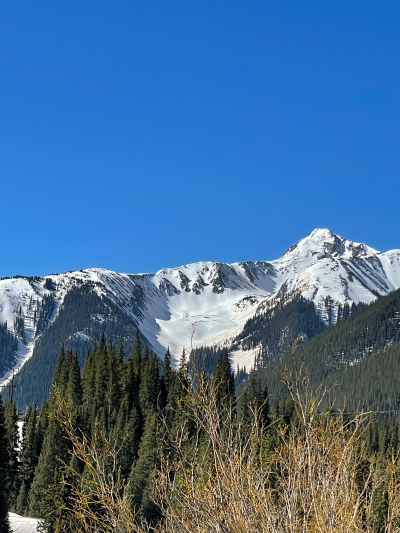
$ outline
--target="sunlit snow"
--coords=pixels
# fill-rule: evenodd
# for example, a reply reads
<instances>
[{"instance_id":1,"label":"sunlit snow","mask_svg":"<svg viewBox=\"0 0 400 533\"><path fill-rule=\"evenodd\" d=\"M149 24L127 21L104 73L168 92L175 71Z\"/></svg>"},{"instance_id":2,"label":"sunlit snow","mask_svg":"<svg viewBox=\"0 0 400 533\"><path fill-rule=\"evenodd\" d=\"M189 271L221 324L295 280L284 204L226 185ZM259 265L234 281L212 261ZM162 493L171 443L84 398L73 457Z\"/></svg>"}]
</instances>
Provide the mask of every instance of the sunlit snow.
<instances>
[{"instance_id":1,"label":"sunlit snow","mask_svg":"<svg viewBox=\"0 0 400 533\"><path fill-rule=\"evenodd\" d=\"M91 281L95 293L110 299L124 312L133 318L156 352L162 357L168 346L177 362L183 349L187 350L204 345L229 346L231 341L242 329L247 320L267 306L271 307L284 296L300 295L314 302L317 311L323 320L327 320L324 302L329 295L335 305L347 303L370 302L376 299L376 294L385 294L400 287L400 249L381 253L363 244L346 240L326 229L316 229L289 249L282 257L276 260L227 264L214 262L200 262L162 270L154 274L124 274L98 268L52 275L36 279L14 278L0 281L0 322L7 322L10 331L14 331L14 318L20 313L24 320L26 340L25 344L20 340L14 369L18 369L32 354L33 348L39 336L35 333L34 308L50 292L45 288L47 279L52 281L56 305L49 324L55 319L66 294L75 286ZM232 366L252 367L257 350L246 352L231 353ZM11 371L3 378L3 382L11 377Z\"/></svg>"},{"instance_id":2,"label":"sunlit snow","mask_svg":"<svg viewBox=\"0 0 400 533\"><path fill-rule=\"evenodd\" d=\"M9 513L9 519L11 527L11 531L14 533L37 533L37 527L39 520L34 518L29 518L20 516L14 513Z\"/></svg>"}]
</instances>

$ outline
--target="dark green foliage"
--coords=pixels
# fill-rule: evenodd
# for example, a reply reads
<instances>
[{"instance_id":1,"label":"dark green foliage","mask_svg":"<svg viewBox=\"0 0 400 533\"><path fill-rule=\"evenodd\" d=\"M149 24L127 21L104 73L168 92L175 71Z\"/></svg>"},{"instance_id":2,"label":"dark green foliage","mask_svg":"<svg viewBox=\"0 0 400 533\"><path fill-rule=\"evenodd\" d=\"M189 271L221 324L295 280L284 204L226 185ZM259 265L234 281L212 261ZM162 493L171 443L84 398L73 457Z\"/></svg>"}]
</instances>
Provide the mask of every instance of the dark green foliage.
<instances>
[{"instance_id":1,"label":"dark green foliage","mask_svg":"<svg viewBox=\"0 0 400 533\"><path fill-rule=\"evenodd\" d=\"M9 459L7 431L5 418L4 407L1 396L0 394L0 531L6 533L10 531L8 519L8 463Z\"/></svg>"},{"instance_id":2,"label":"dark green foliage","mask_svg":"<svg viewBox=\"0 0 400 533\"><path fill-rule=\"evenodd\" d=\"M52 390L48 403L44 404L38 421L33 410L28 410L24 432L25 436L22 454L21 485L18 501L18 510L44 518L46 526L51 533L56 519L63 520L63 502L67 501L69 489L62 481L68 473L64 466L70 461L70 446L59 423L52 415L58 391L65 400L72 417L78 427L89 437L96 430L111 438L118 449L118 466L124 480L132 479L130 486L136 489L130 494L138 504L138 510L143 518L153 520L159 514L151 499L152 490L151 475L157 462L158 446L156 435L158 431L158 411L161 407L161 384L158 358L146 347L141 351L140 335L136 334L136 345L131 355L124 362L124 347L121 341L116 354L111 340L107 342L104 333L88 354L82 373L82 386L77 356L71 349L62 347L55 367ZM168 376L166 390L174 385L174 371L166 366L164 376ZM34 453L40 449L39 460ZM47 419L47 426L42 422ZM146 420L145 428L142 420Z\"/></svg>"},{"instance_id":3,"label":"dark green foliage","mask_svg":"<svg viewBox=\"0 0 400 533\"><path fill-rule=\"evenodd\" d=\"M10 399L5 405L5 417L8 445L8 477L7 484L9 508L15 511L15 508L19 490L19 464L18 449L19 443L18 424L17 426L18 418L15 403Z\"/></svg>"},{"instance_id":4,"label":"dark green foliage","mask_svg":"<svg viewBox=\"0 0 400 533\"><path fill-rule=\"evenodd\" d=\"M16 337L7 329L7 323L0 323L0 375L3 375L9 370L13 367L14 362L16 353L18 349L18 341Z\"/></svg>"},{"instance_id":5,"label":"dark green foliage","mask_svg":"<svg viewBox=\"0 0 400 533\"><path fill-rule=\"evenodd\" d=\"M213 346L202 346L202 347L193 349L190 354L189 361L189 366L197 372L201 371L203 369L206 373L211 375L216 365L218 360L226 351L226 349Z\"/></svg>"},{"instance_id":6,"label":"dark green foliage","mask_svg":"<svg viewBox=\"0 0 400 533\"><path fill-rule=\"evenodd\" d=\"M168 398L173 387L176 375L171 365L171 357L170 352L168 348L164 358L162 371L161 378L161 388L162 408L167 404Z\"/></svg>"},{"instance_id":7,"label":"dark green foliage","mask_svg":"<svg viewBox=\"0 0 400 533\"><path fill-rule=\"evenodd\" d=\"M212 376L201 370L203 381L189 366L184 352L177 372L171 367L170 354L167 352L160 378L158 358L147 348L142 349L139 334L134 349L125 361L123 343L115 350L112 342L102 335L87 356L82 373L82 387L77 353L68 348L62 348L55 369L53 383L61 393L76 424L89 438L99 431L119 449L116 466L127 484L125 495L139 518L155 524L160 518L160 510L153 500L154 494L153 476L160 463L161 454L173 462L176 457L172 441L184 426L189 448L197 439L200 454L207 454L209 442L204 434L196 432L191 413L191 391L201 388L202 393L207 395L212 387L216 392L217 408L223 422L221 432L227 421L232 422L233 431L240 427L246 438L246 426L250 427L254 421L254 413L258 413L259 431L265 445L263 452L270 453L278 441L276 427L288 432L299 423L297 409L291 397L271 402L265 383L256 371L251 372L248 381L241 394L236 408L234 381L227 351L220 352ZM24 442L21 456L20 483L17 510L43 517L50 533L57 517L63 520L63 503L67 501L70 495L68 486L61 483L69 473L62 463L71 464L71 446L59 424L51 414L56 401L53 390L48 402L43 405L39 419L34 408L28 410L24 427ZM375 415L365 433L365 446L376 458L383 471L391 457L396 457L400 447L398 418L391 416ZM384 514L387 507L387 486L382 485L381 493L374 495L373 518L377 533L384 522ZM378 356L378 352L352 368L357 369ZM254 463L254 469L263 460L261 449ZM280 475L278 470L271 473L271 484ZM332 409L320 416L336 416ZM396 343L384 351L388 353L396 347ZM393 371L394 365L389 358L389 366ZM359 475L361 480L363 474L361 465ZM389 379L383 372L382 380ZM342 413L343 420L350 414ZM81 466L75 462L78 471Z\"/></svg>"},{"instance_id":8,"label":"dark green foliage","mask_svg":"<svg viewBox=\"0 0 400 533\"><path fill-rule=\"evenodd\" d=\"M127 493L132 511L138 513L145 519L149 521L154 521L159 515L159 509L152 500L153 488L152 477L159 462L157 445L158 429L157 416L154 411L150 411L147 416L145 427L139 450L139 454L137 462L133 467L129 479L129 484L127 488Z\"/></svg>"},{"instance_id":9,"label":"dark green foliage","mask_svg":"<svg viewBox=\"0 0 400 533\"><path fill-rule=\"evenodd\" d=\"M29 514L43 518L49 532L53 532L54 519L62 517L63 509L62 502L68 500L68 486L61 484L66 473L63 465L70 463L70 453L71 445L65 437L65 432L60 424L53 415L53 410L56 405L58 394L64 399L69 410L70 415L75 422L79 424L78 408L82 402L82 391L77 354L70 349L65 350L62 346L56 366L53 380L53 384L47 411L48 423L45 433L41 451L29 494ZM60 502L56 507L54 501Z\"/></svg>"},{"instance_id":10,"label":"dark green foliage","mask_svg":"<svg viewBox=\"0 0 400 533\"><path fill-rule=\"evenodd\" d=\"M118 458L121 475L125 481L128 477L133 465L137 458L142 431L142 425L141 418L136 408L128 409L128 403L125 397L121 403L115 426L112 430L112 436L119 445L120 446L120 450Z\"/></svg>"},{"instance_id":11,"label":"dark green foliage","mask_svg":"<svg viewBox=\"0 0 400 533\"><path fill-rule=\"evenodd\" d=\"M371 410L398 414L400 410L400 341L367 357L357 364L345 368L328 376L322 383L329 391L327 398L331 403L338 407L342 405L345 397L347 407L352 413L361 410Z\"/></svg>"},{"instance_id":12,"label":"dark green foliage","mask_svg":"<svg viewBox=\"0 0 400 533\"><path fill-rule=\"evenodd\" d=\"M255 414L257 416L257 420L261 427L267 428L270 424L270 415L269 396L267 387L262 385L261 377L257 376L256 371L252 371L249 379L241 394L239 404L239 418L241 422L248 425L253 423ZM280 411L275 415L280 418Z\"/></svg>"},{"instance_id":13,"label":"dark green foliage","mask_svg":"<svg viewBox=\"0 0 400 533\"><path fill-rule=\"evenodd\" d=\"M280 381L283 369L295 372L295 366L307 371L313 388L317 388L321 383L331 391L326 398L326 404L333 403L340 410L346 398L346 407L353 412L358 409L388 410L395 411L399 410L400 384L399 377L400 289L384 297L380 297L372 304L355 307L346 311L351 315L299 347L294 358L289 354L283 360L260 371L260 376L274 399L286 397L287 391Z\"/></svg>"},{"instance_id":14,"label":"dark green foliage","mask_svg":"<svg viewBox=\"0 0 400 533\"><path fill-rule=\"evenodd\" d=\"M38 301L38 306L34 314L35 321L36 325L36 335L39 335L43 333L50 323L56 308L56 302L52 294L43 296L43 299L40 305ZM52 281L47 278L45 285Z\"/></svg>"},{"instance_id":15,"label":"dark green foliage","mask_svg":"<svg viewBox=\"0 0 400 533\"><path fill-rule=\"evenodd\" d=\"M235 404L235 390L234 377L231 369L228 352L226 351L218 358L212 377L216 390L216 399L219 410L223 410L233 411Z\"/></svg>"},{"instance_id":16,"label":"dark green foliage","mask_svg":"<svg viewBox=\"0 0 400 533\"><path fill-rule=\"evenodd\" d=\"M62 466L62 461L68 462L68 449L67 442L61 428L57 422L52 419L47 429L42 450L29 495L29 515L47 519L53 511L52 505L47 501L46 496L47 491L51 486L55 490L59 481L59 477Z\"/></svg>"},{"instance_id":17,"label":"dark green foliage","mask_svg":"<svg viewBox=\"0 0 400 533\"><path fill-rule=\"evenodd\" d=\"M97 420L107 433L115 424L122 396L122 373L124 366L121 356L122 347L119 348L120 354L116 354L112 341L107 344L104 334L100 338L100 343L95 345L93 351L88 353L82 373L83 391L83 402L91 420Z\"/></svg>"},{"instance_id":18,"label":"dark green foliage","mask_svg":"<svg viewBox=\"0 0 400 533\"><path fill-rule=\"evenodd\" d=\"M155 412L160 405L161 399L161 385L160 381L158 359L156 355L148 352L146 347L143 354L143 358L139 392L139 400L141 412L144 419L147 417L147 413L151 411Z\"/></svg>"},{"instance_id":19,"label":"dark green foliage","mask_svg":"<svg viewBox=\"0 0 400 533\"><path fill-rule=\"evenodd\" d=\"M21 456L20 482L21 484L16 506L16 512L21 515L27 514L28 508L28 497L38 460L38 450L37 417L37 410L36 406L29 406L25 416L22 435L23 435L23 442Z\"/></svg>"},{"instance_id":20,"label":"dark green foliage","mask_svg":"<svg viewBox=\"0 0 400 533\"><path fill-rule=\"evenodd\" d=\"M37 340L32 357L26 362L16 378L16 388L14 396L19 409L24 409L29 405L35 403L40 405L49 392L61 341L67 347L77 351L79 364L82 367L88 352L92 347L92 339L97 338L104 332L106 339L110 338L117 343L123 337L125 348L128 352L133 348L137 326L135 322L124 313L110 300L97 294L93 283L85 283L80 286L74 287L66 296L51 327L45 327L53 311L54 302L51 295L47 297L42 309L37 312L37 325L42 333L41 337ZM142 341L146 342L145 338L139 333Z\"/></svg>"},{"instance_id":21,"label":"dark green foliage","mask_svg":"<svg viewBox=\"0 0 400 533\"><path fill-rule=\"evenodd\" d=\"M257 364L262 365L278 360L289 353L293 342L300 334L305 341L321 333L325 328L324 324L316 313L313 303L301 297L298 297L288 302L282 300L277 307L255 315L247 321L241 333L236 339L232 349L239 348L247 350L258 348L260 352Z\"/></svg>"},{"instance_id":22,"label":"dark green foliage","mask_svg":"<svg viewBox=\"0 0 400 533\"><path fill-rule=\"evenodd\" d=\"M313 372L313 380L324 379L331 373L341 369L361 360L373 353L384 348L390 344L400 340L400 289L386 296L380 297L373 303L369 305L363 305L357 312L352 314L347 320L339 322L336 326L331 328L313 340L305 346L299 348L299 355L307 359L307 364Z\"/></svg>"},{"instance_id":23,"label":"dark green foliage","mask_svg":"<svg viewBox=\"0 0 400 533\"><path fill-rule=\"evenodd\" d=\"M25 342L25 334L24 321L23 317L20 315L15 317L14 322L14 330L18 336L22 339L23 342Z\"/></svg>"}]
</instances>

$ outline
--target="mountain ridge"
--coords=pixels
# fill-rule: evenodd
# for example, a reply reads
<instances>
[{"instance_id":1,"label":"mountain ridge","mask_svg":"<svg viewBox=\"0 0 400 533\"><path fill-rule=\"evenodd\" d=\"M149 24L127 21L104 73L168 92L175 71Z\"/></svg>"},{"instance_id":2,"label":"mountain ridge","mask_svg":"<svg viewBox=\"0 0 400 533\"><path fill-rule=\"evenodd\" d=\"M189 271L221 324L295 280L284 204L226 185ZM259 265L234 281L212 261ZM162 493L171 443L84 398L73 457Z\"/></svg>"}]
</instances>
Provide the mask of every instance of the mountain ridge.
<instances>
[{"instance_id":1,"label":"mountain ridge","mask_svg":"<svg viewBox=\"0 0 400 533\"><path fill-rule=\"evenodd\" d=\"M7 361L0 362L1 380L3 384L30 359L49 336L57 318L63 315L63 306L67 295L75 291L75 304L82 314L87 313L90 324L84 321L74 327L69 323L66 339L53 339L51 345L64 342L84 348L93 338L92 323L96 323L96 332L103 326L114 332L120 331L112 322L116 309L125 325L120 334L132 338L132 330L139 329L145 340L161 358L168 346L176 364L183 348L187 350L204 345L232 346L249 319L297 296L313 302L317 313L325 324L335 323L341 306L360 302L367 303L400 287L400 249L382 253L362 243L350 241L324 228L317 228L288 249L280 258L269 261L251 261L231 263L204 261L159 270L154 274L127 274L99 268L92 268L41 277L15 277L0 280L0 319L18 340L18 353L1 355ZM237 347L230 353L233 367L251 367L257 354L257 347L246 351ZM96 313L89 305L96 298Z\"/></svg>"}]
</instances>

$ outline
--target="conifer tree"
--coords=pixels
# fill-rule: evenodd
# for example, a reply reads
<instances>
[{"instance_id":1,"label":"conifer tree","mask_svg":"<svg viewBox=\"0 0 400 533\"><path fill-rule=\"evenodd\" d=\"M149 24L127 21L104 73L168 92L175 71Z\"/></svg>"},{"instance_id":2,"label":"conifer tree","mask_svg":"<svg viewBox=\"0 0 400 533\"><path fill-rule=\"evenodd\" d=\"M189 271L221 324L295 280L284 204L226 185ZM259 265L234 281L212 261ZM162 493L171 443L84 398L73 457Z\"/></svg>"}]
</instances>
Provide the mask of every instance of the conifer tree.
<instances>
[{"instance_id":1,"label":"conifer tree","mask_svg":"<svg viewBox=\"0 0 400 533\"><path fill-rule=\"evenodd\" d=\"M28 497L38 460L37 447L37 410L36 406L29 406L25 417L23 429L23 437L21 457L21 463L20 478L21 484L16 506L16 510L18 514L23 515L27 512L28 504Z\"/></svg>"},{"instance_id":2,"label":"conifer tree","mask_svg":"<svg viewBox=\"0 0 400 533\"><path fill-rule=\"evenodd\" d=\"M133 371L136 377L137 377L138 379L141 374L142 357L141 344L139 333L138 329L136 332L134 349L131 356L133 367ZM140 383L138 381L137 386L139 387Z\"/></svg>"},{"instance_id":3,"label":"conifer tree","mask_svg":"<svg viewBox=\"0 0 400 533\"><path fill-rule=\"evenodd\" d=\"M93 413L101 423L103 427L106 427L106 415L107 409L105 403L105 397L107 388L108 376L108 351L104 333L103 333L100 340L96 353L95 376L94 403L94 411Z\"/></svg>"},{"instance_id":4,"label":"conifer tree","mask_svg":"<svg viewBox=\"0 0 400 533\"><path fill-rule=\"evenodd\" d=\"M261 380L253 369L250 375L249 379L244 391L241 395L239 409L240 413L239 416L242 422L249 424L253 422L255 413L257 413L258 424L266 429L270 423L270 418L269 397L267 387L262 388ZM279 402L275 402L275 409L279 409ZM278 414L276 418L280 418Z\"/></svg>"},{"instance_id":5,"label":"conifer tree","mask_svg":"<svg viewBox=\"0 0 400 533\"><path fill-rule=\"evenodd\" d=\"M7 431L5 419L4 406L0 394L0 531L6 533L10 531L9 521L8 520L8 491L7 487L8 467L8 462L9 458L8 451L8 446Z\"/></svg>"},{"instance_id":6,"label":"conifer tree","mask_svg":"<svg viewBox=\"0 0 400 533\"><path fill-rule=\"evenodd\" d=\"M184 349L181 356L179 367L170 390L167 407L167 422L172 435L173 435L185 426L189 436L192 437L194 429L194 423L193 419L190 415L189 408L187 402L188 395L191 388L191 381L189 375L188 364L185 351Z\"/></svg>"},{"instance_id":7,"label":"conifer tree","mask_svg":"<svg viewBox=\"0 0 400 533\"><path fill-rule=\"evenodd\" d=\"M138 459L131 471L127 488L127 494L132 511L137 513L147 521L154 521L159 515L159 510L152 498L153 494L153 475L156 467L159 461L157 448L158 442L158 431L157 416L154 411L150 411L147 415L144 432L140 445Z\"/></svg>"},{"instance_id":8,"label":"conifer tree","mask_svg":"<svg viewBox=\"0 0 400 533\"><path fill-rule=\"evenodd\" d=\"M67 387L66 392L68 401L71 406L74 407L81 405L83 392L82 387L80 371L78 360L78 353L72 350L68 350L67 355L67 359L66 363L67 369Z\"/></svg>"},{"instance_id":9,"label":"conifer tree","mask_svg":"<svg viewBox=\"0 0 400 533\"><path fill-rule=\"evenodd\" d=\"M53 533L55 520L63 516L63 504L68 498L68 487L62 482L66 475L64 465L70 462L70 447L61 426L52 413L56 406L58 393L64 398L72 419L76 422L79 405L82 399L82 391L79 370L76 353L71 350L65 351L63 346L57 362L49 404L48 411L49 422L45 434L41 452L29 495L29 514L43 518L48 533Z\"/></svg>"},{"instance_id":10,"label":"conifer tree","mask_svg":"<svg viewBox=\"0 0 400 533\"><path fill-rule=\"evenodd\" d=\"M161 377L161 388L162 406L164 407L167 403L170 392L173 387L176 375L176 374L172 367L171 362L171 356L169 348L168 348L166 353L164 357L163 366Z\"/></svg>"},{"instance_id":11,"label":"conifer tree","mask_svg":"<svg viewBox=\"0 0 400 533\"><path fill-rule=\"evenodd\" d=\"M124 367L124 375L122 379L122 392L128 401L128 409L136 408L140 416L139 394L141 371L142 362L141 345L139 335L137 330L134 349L128 358Z\"/></svg>"},{"instance_id":12,"label":"conifer tree","mask_svg":"<svg viewBox=\"0 0 400 533\"><path fill-rule=\"evenodd\" d=\"M83 368L82 373L83 402L84 406L91 415L95 412L94 401L95 379L96 350L88 351Z\"/></svg>"},{"instance_id":13,"label":"conifer tree","mask_svg":"<svg viewBox=\"0 0 400 533\"><path fill-rule=\"evenodd\" d=\"M118 366L119 364L120 370L123 366L123 364L125 360L125 354L124 345L122 337L121 337L118 345L117 354Z\"/></svg>"},{"instance_id":14,"label":"conifer tree","mask_svg":"<svg viewBox=\"0 0 400 533\"><path fill-rule=\"evenodd\" d=\"M128 410L128 402L126 396L122 401L115 425L113 429L113 437L118 445L119 450L118 458L118 462L123 479L127 480L133 465L137 458L140 441L142 433L142 426L139 414L136 407Z\"/></svg>"},{"instance_id":15,"label":"conifer tree","mask_svg":"<svg viewBox=\"0 0 400 533\"><path fill-rule=\"evenodd\" d=\"M121 399L121 364L119 359L114 350L112 341L110 338L107 354L107 362L108 378L106 388L105 399L106 421L106 430L108 431L115 425Z\"/></svg>"},{"instance_id":16,"label":"conifer tree","mask_svg":"<svg viewBox=\"0 0 400 533\"><path fill-rule=\"evenodd\" d=\"M7 432L8 446L8 478L7 485L9 506L11 509L15 509L16 502L19 490L19 459L18 455L19 445L18 418L15 402L10 399L5 405L5 419Z\"/></svg>"},{"instance_id":17,"label":"conifer tree","mask_svg":"<svg viewBox=\"0 0 400 533\"><path fill-rule=\"evenodd\" d=\"M146 347L143 353L143 358L141 370L139 394L139 399L142 415L144 420L150 410L156 411L158 404L160 401L160 393L161 393L158 362L157 356L153 353L150 353Z\"/></svg>"},{"instance_id":18,"label":"conifer tree","mask_svg":"<svg viewBox=\"0 0 400 533\"><path fill-rule=\"evenodd\" d=\"M218 359L212 376L214 384L216 388L216 399L219 410L226 410L230 411L234 408L235 392L234 377L230 365L228 352L226 350Z\"/></svg>"},{"instance_id":19,"label":"conifer tree","mask_svg":"<svg viewBox=\"0 0 400 533\"><path fill-rule=\"evenodd\" d=\"M245 389L240 396L239 400L238 419L239 423L245 428L250 426L252 422L253 416L250 407L249 397L248 396L247 389Z\"/></svg>"}]
</instances>

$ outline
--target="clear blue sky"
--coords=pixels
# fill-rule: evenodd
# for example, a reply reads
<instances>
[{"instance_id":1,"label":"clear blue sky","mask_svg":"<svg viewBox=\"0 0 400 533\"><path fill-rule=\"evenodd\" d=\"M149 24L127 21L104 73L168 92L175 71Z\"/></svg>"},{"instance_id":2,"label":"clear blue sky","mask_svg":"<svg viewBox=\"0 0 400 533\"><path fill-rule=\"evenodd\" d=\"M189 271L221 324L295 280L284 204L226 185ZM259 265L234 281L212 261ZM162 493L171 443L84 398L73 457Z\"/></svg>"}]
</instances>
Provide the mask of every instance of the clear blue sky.
<instances>
[{"instance_id":1,"label":"clear blue sky","mask_svg":"<svg viewBox=\"0 0 400 533\"><path fill-rule=\"evenodd\" d=\"M201 260L237 261L273 259L315 227L327 227L350 239L366 242L379 249L400 248L400 3L375 1L261 1L243 0L97 1L21 0L0 3L0 222L1 226L0 276L19 274L34 275L97 266L128 272L144 272Z\"/></svg>"}]
</instances>

